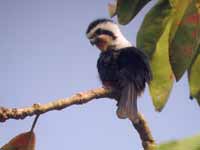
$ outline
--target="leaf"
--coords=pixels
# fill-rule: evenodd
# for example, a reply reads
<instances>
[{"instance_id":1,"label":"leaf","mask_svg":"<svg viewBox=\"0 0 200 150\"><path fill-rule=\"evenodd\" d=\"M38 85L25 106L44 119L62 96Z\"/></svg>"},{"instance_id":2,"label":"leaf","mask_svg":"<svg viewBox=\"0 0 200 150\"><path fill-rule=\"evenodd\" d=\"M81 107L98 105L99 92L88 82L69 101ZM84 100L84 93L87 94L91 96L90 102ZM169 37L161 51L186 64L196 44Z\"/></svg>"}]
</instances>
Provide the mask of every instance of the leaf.
<instances>
[{"instance_id":1,"label":"leaf","mask_svg":"<svg viewBox=\"0 0 200 150\"><path fill-rule=\"evenodd\" d=\"M185 1L188 1L188 5L189 4L181 21L176 23L179 25L176 31L174 31L176 29L172 28L172 30L176 33L171 33L170 43L170 52L169 50L170 56L170 62L177 81L181 78L184 73L188 68L190 66L193 59L197 52L197 49L200 42L200 13L198 13L197 3L200 3L200 0L195 0L189 1L190 0L187 0L183 1L179 1L178 5L179 4L184 3L186 5ZM179 12L178 10L175 14L176 14L180 13ZM176 15L174 16L178 16L180 15Z\"/></svg>"},{"instance_id":2,"label":"leaf","mask_svg":"<svg viewBox=\"0 0 200 150\"><path fill-rule=\"evenodd\" d=\"M191 67L188 71L189 84L190 88L190 96L196 98L199 105L200 105L200 45L199 47L199 53L196 58L194 62L191 66Z\"/></svg>"},{"instance_id":3,"label":"leaf","mask_svg":"<svg viewBox=\"0 0 200 150\"><path fill-rule=\"evenodd\" d=\"M169 56L168 52L169 48L169 36L171 24L171 22L170 21L167 25L165 30L161 37L158 41L156 46L156 50L152 57L151 62L150 62L153 74L153 79L150 83L149 87L151 96L152 96L154 106L157 111L161 111L165 105L167 101L171 91L174 81L174 79L170 64L169 60Z\"/></svg>"},{"instance_id":4,"label":"leaf","mask_svg":"<svg viewBox=\"0 0 200 150\"><path fill-rule=\"evenodd\" d=\"M3 150L35 150L35 136L34 132L25 132L27 133L23 133L18 135L12 139L6 144L2 147L0 149Z\"/></svg>"},{"instance_id":5,"label":"leaf","mask_svg":"<svg viewBox=\"0 0 200 150\"><path fill-rule=\"evenodd\" d=\"M170 66L169 57L168 50L169 52L169 37L172 20L170 20L170 16L171 14L172 8L169 1L164 0L160 0L149 12L145 17L145 18L139 31L137 37L137 46L141 49L151 58L150 62L153 74L153 79L149 86L151 96L152 96L154 106L157 111L161 111L165 105L167 101L173 85L174 80L172 71Z\"/></svg>"},{"instance_id":6,"label":"leaf","mask_svg":"<svg viewBox=\"0 0 200 150\"><path fill-rule=\"evenodd\" d=\"M137 14L150 0L117 0L117 15L119 23L123 25L128 24Z\"/></svg>"},{"instance_id":7,"label":"leaf","mask_svg":"<svg viewBox=\"0 0 200 150\"><path fill-rule=\"evenodd\" d=\"M110 2L108 5L108 9L110 17L114 17L115 16L117 12L116 13L117 8L117 4L115 3L111 4Z\"/></svg>"},{"instance_id":8,"label":"leaf","mask_svg":"<svg viewBox=\"0 0 200 150\"><path fill-rule=\"evenodd\" d=\"M167 21L168 23L169 18L172 8L168 0L160 0L147 14L144 19L142 24L138 32L137 37L137 47L141 49L151 58L156 48L156 45L159 39L163 33L166 27Z\"/></svg>"},{"instance_id":9,"label":"leaf","mask_svg":"<svg viewBox=\"0 0 200 150\"><path fill-rule=\"evenodd\" d=\"M173 21L170 33L170 41L174 38L174 34L175 35L177 30L180 25L180 23L190 3L190 0L169 0L172 8L171 16L173 20Z\"/></svg>"},{"instance_id":10,"label":"leaf","mask_svg":"<svg viewBox=\"0 0 200 150\"><path fill-rule=\"evenodd\" d=\"M200 136L198 136L200 135L188 138L181 140L176 140L166 143L159 145L158 150L200 150Z\"/></svg>"}]
</instances>

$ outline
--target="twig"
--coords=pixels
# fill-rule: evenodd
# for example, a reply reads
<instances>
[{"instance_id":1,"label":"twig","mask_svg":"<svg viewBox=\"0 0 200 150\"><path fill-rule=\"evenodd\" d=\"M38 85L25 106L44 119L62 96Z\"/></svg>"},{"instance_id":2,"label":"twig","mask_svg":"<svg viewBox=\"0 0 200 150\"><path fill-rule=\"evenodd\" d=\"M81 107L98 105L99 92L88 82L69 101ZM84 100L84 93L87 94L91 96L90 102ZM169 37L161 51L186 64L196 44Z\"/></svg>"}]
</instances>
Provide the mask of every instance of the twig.
<instances>
[{"instance_id":1,"label":"twig","mask_svg":"<svg viewBox=\"0 0 200 150\"><path fill-rule=\"evenodd\" d=\"M107 97L112 98L119 99L119 92L107 88L101 87L103 88L99 88L80 93L78 93L68 98L63 99L59 99L42 105L40 104L33 104L32 106L23 108L8 108L0 107L0 122L4 122L9 119L23 119L26 117L36 115L38 116L49 111L56 110L60 110L75 104L80 105L80 104L84 104L95 99L103 98ZM142 141L142 144L145 150L154 150L155 143L152 136L147 124L144 118L140 113L139 116L139 121L135 123L133 123L133 125L139 134ZM37 118L37 116L35 120L36 122Z\"/></svg>"}]
</instances>

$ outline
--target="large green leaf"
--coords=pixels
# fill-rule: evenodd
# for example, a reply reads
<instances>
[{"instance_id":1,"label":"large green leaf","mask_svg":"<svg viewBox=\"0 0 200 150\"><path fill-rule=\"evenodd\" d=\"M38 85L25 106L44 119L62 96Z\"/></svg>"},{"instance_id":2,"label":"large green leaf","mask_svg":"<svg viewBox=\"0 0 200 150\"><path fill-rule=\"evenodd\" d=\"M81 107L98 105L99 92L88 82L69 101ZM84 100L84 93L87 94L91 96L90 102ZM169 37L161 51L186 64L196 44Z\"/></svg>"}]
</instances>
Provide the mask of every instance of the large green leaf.
<instances>
[{"instance_id":1,"label":"large green leaf","mask_svg":"<svg viewBox=\"0 0 200 150\"><path fill-rule=\"evenodd\" d=\"M137 37L137 47L138 47L144 51L150 58L150 62L153 74L153 79L149 85L150 93L152 97L154 106L157 111L161 111L165 105L167 101L173 85L174 79L169 60L169 39L170 31L172 23L171 15L172 9L170 1L166 0L160 0L149 12L145 17L145 18L139 31Z\"/></svg>"},{"instance_id":2,"label":"large green leaf","mask_svg":"<svg viewBox=\"0 0 200 150\"><path fill-rule=\"evenodd\" d=\"M150 91L153 101L154 106L157 111L161 111L165 105L167 101L173 85L174 81L174 79L170 64L169 60L169 56L168 52L169 50L169 36L171 24L171 22L170 21L167 25L165 30L161 37L158 41L156 46L156 50L152 57L151 62L150 61L153 74L153 79L150 83L149 87Z\"/></svg>"},{"instance_id":3,"label":"large green leaf","mask_svg":"<svg viewBox=\"0 0 200 150\"><path fill-rule=\"evenodd\" d=\"M200 106L200 45L199 48L199 53L196 58L188 72L189 83L190 87L190 94L192 98L193 98L193 97L197 99L197 101L199 104Z\"/></svg>"},{"instance_id":4,"label":"large green leaf","mask_svg":"<svg viewBox=\"0 0 200 150\"><path fill-rule=\"evenodd\" d=\"M170 52L169 50L170 56L170 62L177 81L181 78L184 73L188 68L190 66L193 59L197 52L197 50L200 40L200 13L198 13L197 4L198 1L199 3L199 0L195 0L189 1L191 0L183 0L185 1L178 0L179 4L185 3L185 5L180 5L184 8L188 5L187 9L185 10L185 14L180 22L176 20L179 15L176 15L179 13L178 8L174 13L172 17L175 16L174 18L177 18L174 20L178 23L172 27L176 26L174 30L174 28L172 28L175 33L171 32L171 36L170 41L171 42L170 47ZM177 25L178 25L177 31L176 28Z\"/></svg>"},{"instance_id":5,"label":"large green leaf","mask_svg":"<svg viewBox=\"0 0 200 150\"><path fill-rule=\"evenodd\" d=\"M116 12L118 19L119 23L123 25L128 24L137 14L150 0L117 0L117 8Z\"/></svg>"},{"instance_id":6,"label":"large green leaf","mask_svg":"<svg viewBox=\"0 0 200 150\"><path fill-rule=\"evenodd\" d=\"M159 145L158 150L200 150L200 136L196 136L188 138L178 141L179 140L176 140L166 143Z\"/></svg>"},{"instance_id":7,"label":"large green leaf","mask_svg":"<svg viewBox=\"0 0 200 150\"><path fill-rule=\"evenodd\" d=\"M137 36L137 47L141 49L151 58L156 48L157 41L158 41L160 37L163 33L165 29L167 23L169 19L170 14L172 9L168 0L160 0L147 14L144 19L142 25L139 30Z\"/></svg>"}]
</instances>

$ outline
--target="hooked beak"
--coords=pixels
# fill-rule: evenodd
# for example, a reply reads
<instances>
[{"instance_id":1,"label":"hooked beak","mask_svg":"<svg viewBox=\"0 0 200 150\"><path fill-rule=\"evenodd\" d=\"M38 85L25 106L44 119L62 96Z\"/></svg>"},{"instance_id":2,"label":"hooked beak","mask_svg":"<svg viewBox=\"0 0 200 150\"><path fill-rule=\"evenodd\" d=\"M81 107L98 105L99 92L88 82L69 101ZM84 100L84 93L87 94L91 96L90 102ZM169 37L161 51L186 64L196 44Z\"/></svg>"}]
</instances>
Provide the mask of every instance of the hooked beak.
<instances>
[{"instance_id":1,"label":"hooked beak","mask_svg":"<svg viewBox=\"0 0 200 150\"><path fill-rule=\"evenodd\" d=\"M96 44L97 40L96 38L91 38L90 41L91 45L95 46L94 45Z\"/></svg>"},{"instance_id":2,"label":"hooked beak","mask_svg":"<svg viewBox=\"0 0 200 150\"><path fill-rule=\"evenodd\" d=\"M96 37L93 37L89 39L91 44L94 45L96 45L99 49L100 50L103 52L107 51L109 46L113 39L111 39L113 38L107 35L100 35Z\"/></svg>"}]
</instances>

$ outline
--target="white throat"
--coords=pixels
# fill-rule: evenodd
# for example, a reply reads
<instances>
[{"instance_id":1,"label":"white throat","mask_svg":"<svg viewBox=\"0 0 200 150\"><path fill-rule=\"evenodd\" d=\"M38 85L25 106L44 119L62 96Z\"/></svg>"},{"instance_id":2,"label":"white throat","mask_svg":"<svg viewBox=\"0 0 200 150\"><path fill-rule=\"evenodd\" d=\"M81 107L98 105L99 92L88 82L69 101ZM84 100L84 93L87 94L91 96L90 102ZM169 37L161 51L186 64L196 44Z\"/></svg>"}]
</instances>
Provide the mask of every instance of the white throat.
<instances>
[{"instance_id":1,"label":"white throat","mask_svg":"<svg viewBox=\"0 0 200 150\"><path fill-rule=\"evenodd\" d=\"M113 41L112 45L117 49L119 49L132 46L132 45L124 36L117 25L116 24L114 29L113 27L112 30L114 34L116 37L117 38Z\"/></svg>"},{"instance_id":2,"label":"white throat","mask_svg":"<svg viewBox=\"0 0 200 150\"><path fill-rule=\"evenodd\" d=\"M119 49L132 46L132 45L121 33L119 34L118 34L116 39L115 40L114 42L113 40L113 44L117 50L118 49Z\"/></svg>"}]
</instances>

